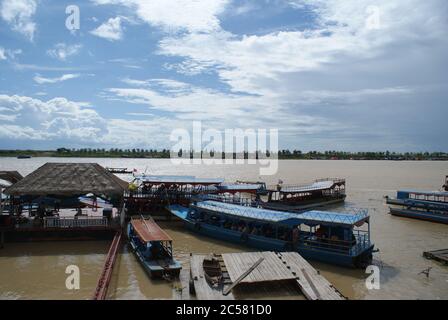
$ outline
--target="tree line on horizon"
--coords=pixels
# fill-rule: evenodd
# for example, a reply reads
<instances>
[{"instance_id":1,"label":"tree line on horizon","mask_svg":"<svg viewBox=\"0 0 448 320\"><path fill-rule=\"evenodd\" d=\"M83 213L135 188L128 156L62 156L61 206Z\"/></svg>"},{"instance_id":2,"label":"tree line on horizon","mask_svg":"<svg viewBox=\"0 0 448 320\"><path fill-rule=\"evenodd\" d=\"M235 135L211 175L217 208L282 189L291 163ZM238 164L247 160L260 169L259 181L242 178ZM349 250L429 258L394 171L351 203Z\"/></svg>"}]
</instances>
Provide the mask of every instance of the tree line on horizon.
<instances>
[{"instance_id":1,"label":"tree line on horizon","mask_svg":"<svg viewBox=\"0 0 448 320\"><path fill-rule=\"evenodd\" d=\"M404 152L404 153L389 151L367 152L353 152L329 150L327 151L312 151L304 152L300 150L295 150L283 149L278 151L278 159L299 159L322 160L448 160L448 153L444 152ZM170 150L165 148L164 150L135 148L130 149L112 148L108 149L104 148L59 148L55 150L0 150L0 156L12 156L27 155L37 157L41 156L56 157L114 157L137 158L170 158ZM226 153L213 151L203 151L196 153L192 150L180 150L176 153L178 157L196 157L214 157L220 153L223 159L229 157ZM268 151L264 152L259 151L249 154L248 152L238 153L233 153L233 158L241 158L248 159L249 157L258 159L260 154L264 154L260 157L270 157L272 152Z\"/></svg>"}]
</instances>

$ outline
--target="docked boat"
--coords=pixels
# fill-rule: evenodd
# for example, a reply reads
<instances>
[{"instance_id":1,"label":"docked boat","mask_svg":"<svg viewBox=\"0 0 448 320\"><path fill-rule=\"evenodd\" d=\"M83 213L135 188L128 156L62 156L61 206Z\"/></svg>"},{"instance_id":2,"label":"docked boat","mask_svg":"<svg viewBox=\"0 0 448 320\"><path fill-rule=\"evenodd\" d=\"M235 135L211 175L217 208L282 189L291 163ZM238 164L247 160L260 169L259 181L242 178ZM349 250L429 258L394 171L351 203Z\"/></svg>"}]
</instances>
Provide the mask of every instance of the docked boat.
<instances>
[{"instance_id":1,"label":"docked boat","mask_svg":"<svg viewBox=\"0 0 448 320\"><path fill-rule=\"evenodd\" d=\"M223 275L221 266L219 260L213 256L208 257L204 258L203 263L203 268L205 277L207 282L211 287L216 288L220 287L221 284L222 286Z\"/></svg>"},{"instance_id":2,"label":"docked boat","mask_svg":"<svg viewBox=\"0 0 448 320\"><path fill-rule=\"evenodd\" d=\"M310 184L300 185L284 185L280 181L277 186L268 189L268 200L259 202L259 203L263 208L284 211L298 211L309 210L313 208L340 203L345 201L346 196L345 191L345 187L346 183L345 179L335 178L318 179Z\"/></svg>"},{"instance_id":3,"label":"docked boat","mask_svg":"<svg viewBox=\"0 0 448 320\"><path fill-rule=\"evenodd\" d=\"M151 219L144 219L132 219L128 225L128 236L130 245L135 253L137 258L140 262L148 274L153 278L176 276L178 276L181 269L181 265L178 261L174 259L173 254L172 240L167 233L163 230Z\"/></svg>"},{"instance_id":4,"label":"docked boat","mask_svg":"<svg viewBox=\"0 0 448 320\"><path fill-rule=\"evenodd\" d=\"M29 155L19 155L18 154L17 159L29 159L32 157Z\"/></svg>"},{"instance_id":5,"label":"docked boat","mask_svg":"<svg viewBox=\"0 0 448 320\"><path fill-rule=\"evenodd\" d=\"M275 251L295 251L307 259L321 261L327 263L353 267L363 267L371 262L374 245L371 243L369 217L368 213L365 209L352 214L345 213L310 211L299 214L252 207L246 207L228 203L207 200L190 204L190 206L173 205L169 206L170 212L183 220L188 228L198 233L224 241L245 245L262 250Z\"/></svg>"},{"instance_id":6,"label":"docked boat","mask_svg":"<svg viewBox=\"0 0 448 320\"><path fill-rule=\"evenodd\" d=\"M448 191L429 191L407 190L398 190L396 198L392 198L386 197L386 203L390 205L390 214L398 216L448 224Z\"/></svg>"}]
</instances>

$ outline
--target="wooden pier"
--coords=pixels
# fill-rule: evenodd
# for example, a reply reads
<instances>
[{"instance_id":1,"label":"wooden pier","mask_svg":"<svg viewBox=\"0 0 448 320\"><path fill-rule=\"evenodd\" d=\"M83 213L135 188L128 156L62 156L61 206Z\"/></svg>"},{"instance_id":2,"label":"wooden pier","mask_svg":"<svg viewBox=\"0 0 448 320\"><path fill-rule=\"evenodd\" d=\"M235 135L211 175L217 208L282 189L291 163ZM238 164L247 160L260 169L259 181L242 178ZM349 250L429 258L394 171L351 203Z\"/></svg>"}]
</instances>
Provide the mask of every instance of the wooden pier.
<instances>
[{"instance_id":1,"label":"wooden pier","mask_svg":"<svg viewBox=\"0 0 448 320\"><path fill-rule=\"evenodd\" d=\"M225 289L221 291L211 288L205 278L202 263L207 256L203 255L192 255L190 260L191 268L191 278L193 282L197 298L201 300L244 299L244 294L250 294L250 290L254 288L259 291L261 285L268 299L270 294L269 289L274 287L278 284L284 284L285 288L294 288L294 286L299 289L308 300L344 300L345 298L339 291L304 259L297 252L285 252L281 253L271 252L247 252L245 253L236 253L222 254L222 259L220 262L224 278L224 286L229 286L239 281L232 292L226 296L222 293ZM246 273L255 265L257 265L250 273ZM243 279L239 278L244 274L248 274ZM220 255L214 257L219 260Z\"/></svg>"},{"instance_id":2,"label":"wooden pier","mask_svg":"<svg viewBox=\"0 0 448 320\"><path fill-rule=\"evenodd\" d=\"M423 252L423 256L429 259L432 259L443 263L447 265L448 265L448 249L443 249L439 250Z\"/></svg>"},{"instance_id":3,"label":"wooden pier","mask_svg":"<svg viewBox=\"0 0 448 320\"><path fill-rule=\"evenodd\" d=\"M106 300L107 292L111 278L113 269L116 259L122 234L121 231L118 231L115 236L113 240L107 255L104 266L97 284L92 300Z\"/></svg>"}]
</instances>

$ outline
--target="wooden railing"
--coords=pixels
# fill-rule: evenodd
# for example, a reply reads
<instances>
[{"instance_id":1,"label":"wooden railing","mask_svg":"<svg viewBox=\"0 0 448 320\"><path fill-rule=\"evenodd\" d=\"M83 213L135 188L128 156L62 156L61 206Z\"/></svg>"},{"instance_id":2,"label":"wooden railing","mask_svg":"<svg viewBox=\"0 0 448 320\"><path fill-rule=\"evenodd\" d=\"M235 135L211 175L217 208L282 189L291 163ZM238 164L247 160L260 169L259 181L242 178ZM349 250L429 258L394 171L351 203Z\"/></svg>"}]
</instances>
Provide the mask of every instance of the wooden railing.
<instances>
[{"instance_id":1,"label":"wooden railing","mask_svg":"<svg viewBox=\"0 0 448 320\"><path fill-rule=\"evenodd\" d=\"M96 227L100 226L107 227L108 225L108 219L105 217L44 217L44 228L68 228L91 227Z\"/></svg>"}]
</instances>

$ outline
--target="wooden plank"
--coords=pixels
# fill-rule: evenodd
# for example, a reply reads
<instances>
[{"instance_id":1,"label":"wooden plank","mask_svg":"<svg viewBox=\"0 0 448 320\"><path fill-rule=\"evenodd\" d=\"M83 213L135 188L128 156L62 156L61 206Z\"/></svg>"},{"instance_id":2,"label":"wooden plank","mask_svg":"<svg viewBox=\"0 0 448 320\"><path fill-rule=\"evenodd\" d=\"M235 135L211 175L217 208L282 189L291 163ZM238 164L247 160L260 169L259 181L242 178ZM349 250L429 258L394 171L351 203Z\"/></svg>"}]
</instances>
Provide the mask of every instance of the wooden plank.
<instances>
[{"instance_id":1,"label":"wooden plank","mask_svg":"<svg viewBox=\"0 0 448 320\"><path fill-rule=\"evenodd\" d=\"M311 300L315 300L319 299L326 300L340 300L345 299L339 291L327 280L322 276L304 259L297 253L293 252L287 252L285 253L278 253L279 258L287 262L291 269L290 270L295 273L298 277L297 281L302 291L307 298Z\"/></svg>"},{"instance_id":2,"label":"wooden plank","mask_svg":"<svg viewBox=\"0 0 448 320\"><path fill-rule=\"evenodd\" d=\"M223 291L224 296L225 295L228 295L233 288L237 285L254 270L264 261L264 258L262 257L252 266L246 271L230 286Z\"/></svg>"},{"instance_id":3,"label":"wooden plank","mask_svg":"<svg viewBox=\"0 0 448 320\"><path fill-rule=\"evenodd\" d=\"M277 257L274 252L253 252L251 253L223 254L223 258L227 268L231 280L234 281L262 256L265 260L253 272L242 281L242 283L249 283L269 281L287 280L296 279Z\"/></svg>"}]
</instances>

